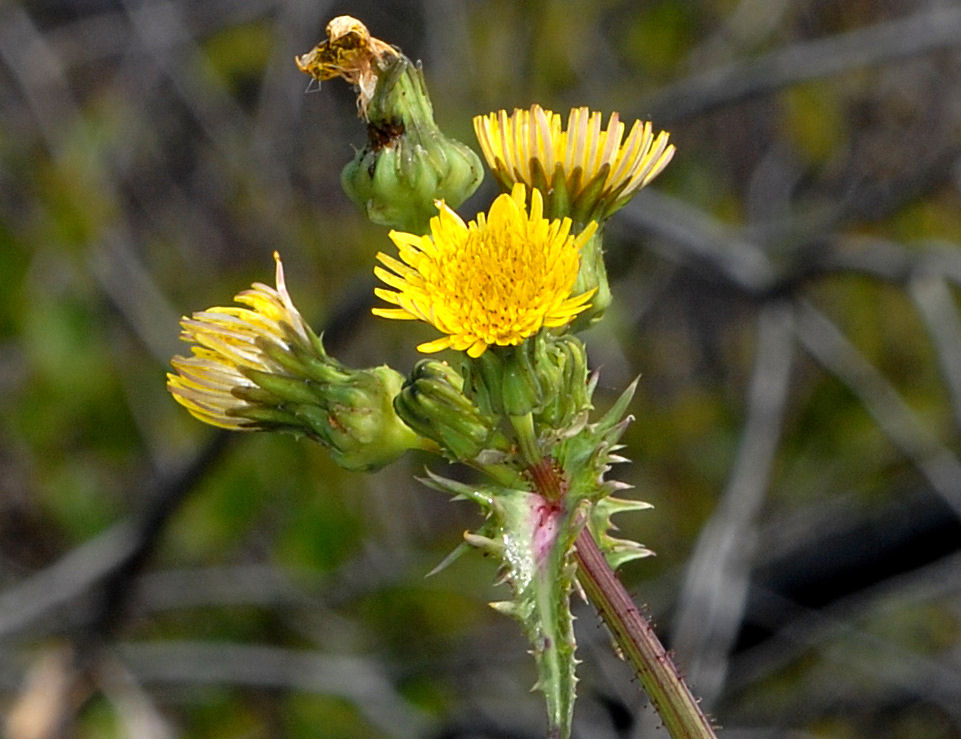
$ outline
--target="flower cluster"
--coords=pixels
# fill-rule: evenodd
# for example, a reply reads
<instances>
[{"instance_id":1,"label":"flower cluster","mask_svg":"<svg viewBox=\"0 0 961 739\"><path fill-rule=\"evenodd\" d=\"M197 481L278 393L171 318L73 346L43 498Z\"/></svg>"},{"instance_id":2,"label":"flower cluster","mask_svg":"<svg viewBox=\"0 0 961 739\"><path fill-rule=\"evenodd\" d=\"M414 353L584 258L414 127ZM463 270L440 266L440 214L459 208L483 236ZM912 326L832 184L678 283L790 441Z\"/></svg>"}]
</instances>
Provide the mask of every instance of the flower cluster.
<instances>
[{"instance_id":1,"label":"flower cluster","mask_svg":"<svg viewBox=\"0 0 961 739\"><path fill-rule=\"evenodd\" d=\"M486 210L467 222L453 210L473 192L482 177L480 159L469 148L438 131L421 70L394 47L372 37L362 23L345 15L330 22L327 38L295 62L316 81L342 77L359 89L358 107L367 124L368 143L342 171L342 185L373 222L388 225L397 256L378 251L375 295L387 304L372 309L381 318L423 321L441 334L417 346L422 353L455 352L450 364L435 358L421 360L406 378L387 366L353 370L331 358L292 302L276 253L276 288L259 283L235 296L239 306L212 308L182 319L182 339L192 345L191 355L174 357L167 389L191 414L205 423L233 430L289 430L324 443L338 463L350 469L377 469L415 448L470 465L485 477L469 484L427 473L430 486L481 505L486 521L464 541L500 559L502 578L512 588L513 598L494 606L519 620L530 641L554 736L569 735L575 687L573 618L569 602L579 567L574 543L587 535L597 555L612 567L650 553L639 544L613 537L612 515L648 506L613 497L624 485L605 478L612 464L625 460L617 454L633 389L629 387L606 415L590 421L596 376L589 373L586 349L574 332L600 317L610 300L602 249L603 222L663 171L675 152L666 132L655 133L650 122L634 121L629 130L614 112L604 127L601 113L582 107L571 110L565 128L561 116L540 106L476 117L473 122L483 155L504 190Z\"/></svg>"}]
</instances>

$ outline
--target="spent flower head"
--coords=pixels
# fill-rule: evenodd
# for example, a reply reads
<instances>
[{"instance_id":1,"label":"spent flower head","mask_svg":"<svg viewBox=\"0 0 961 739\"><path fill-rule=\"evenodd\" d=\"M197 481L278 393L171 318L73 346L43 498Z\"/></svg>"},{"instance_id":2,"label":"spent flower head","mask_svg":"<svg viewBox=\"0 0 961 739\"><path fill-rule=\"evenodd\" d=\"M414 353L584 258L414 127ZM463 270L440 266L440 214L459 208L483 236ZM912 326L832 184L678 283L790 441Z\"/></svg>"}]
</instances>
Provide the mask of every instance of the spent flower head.
<instances>
[{"instance_id":1,"label":"spent flower head","mask_svg":"<svg viewBox=\"0 0 961 739\"><path fill-rule=\"evenodd\" d=\"M554 216L569 215L578 223L605 219L622 206L640 189L652 181L669 163L676 149L668 143L668 132L662 131L655 136L650 122L635 121L625 139L625 125L614 112L604 130L601 113L582 106L570 111L565 129L560 115L535 104L528 110L516 109L510 116L505 110L474 117L474 126L483 154L497 179L508 190L518 181L551 194L547 212Z\"/></svg>"},{"instance_id":2,"label":"spent flower head","mask_svg":"<svg viewBox=\"0 0 961 739\"><path fill-rule=\"evenodd\" d=\"M398 308L374 308L374 314L391 319L416 319L428 322L445 335L441 338L418 345L419 350L429 354L449 347L477 358L490 346L516 346L543 328L562 327L587 308L594 290L571 296L580 265L580 251L597 228L593 222L575 237L570 218L551 220L544 217L542 195L536 190L531 190L529 212L525 185L518 183L509 194L498 195L486 216L482 213L468 224L443 202L438 202L439 214L430 220L430 233L424 236L392 230L389 235L399 250L399 259L378 252L375 275L394 290L375 289L377 296Z\"/></svg>"},{"instance_id":3,"label":"spent flower head","mask_svg":"<svg viewBox=\"0 0 961 739\"><path fill-rule=\"evenodd\" d=\"M339 77L354 85L358 92L358 108L363 115L374 93L381 70L400 55L395 47L372 36L362 22L348 15L342 15L331 20L326 27L327 37L308 52L294 58L298 69L319 82Z\"/></svg>"},{"instance_id":4,"label":"spent flower head","mask_svg":"<svg viewBox=\"0 0 961 739\"><path fill-rule=\"evenodd\" d=\"M483 178L483 168L477 155L466 145L445 135L434 122L432 105L420 65L412 62L395 47L371 36L363 23L349 16L338 16L327 27L328 37L307 53L295 58L299 69L318 81L341 76L358 90L358 111L367 124L367 145L356 151L354 158L342 171L341 180L345 191L373 222L408 231L422 231L435 211L434 200L442 199L456 207L472 194Z\"/></svg>"}]
</instances>

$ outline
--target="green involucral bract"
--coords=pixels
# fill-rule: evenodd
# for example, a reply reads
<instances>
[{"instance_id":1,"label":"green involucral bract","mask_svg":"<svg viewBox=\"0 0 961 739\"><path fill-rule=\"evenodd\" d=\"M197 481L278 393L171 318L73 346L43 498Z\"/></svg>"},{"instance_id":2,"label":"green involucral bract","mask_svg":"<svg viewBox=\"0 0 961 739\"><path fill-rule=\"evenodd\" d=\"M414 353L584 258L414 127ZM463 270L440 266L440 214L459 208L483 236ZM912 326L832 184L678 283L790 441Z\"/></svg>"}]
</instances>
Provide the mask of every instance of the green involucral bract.
<instances>
[{"instance_id":1,"label":"green involucral bract","mask_svg":"<svg viewBox=\"0 0 961 739\"><path fill-rule=\"evenodd\" d=\"M404 381L403 376L387 366L363 369L348 368L326 353L321 338L311 332L306 341L291 329L286 334L287 346L283 347L261 339L257 345L278 365L283 368L285 374L247 369L239 370L257 386L234 388L233 395L248 401L248 406L235 412L261 428L303 433L326 446L337 463L346 469L371 471L397 460L406 450L425 447L425 441L399 418L393 408L393 399L399 393Z\"/></svg>"},{"instance_id":2,"label":"green involucral bract","mask_svg":"<svg viewBox=\"0 0 961 739\"><path fill-rule=\"evenodd\" d=\"M603 226L600 226L592 237L584 246L581 253L580 269L573 290L575 294L595 289L589 308L584 312L576 317L570 329L574 331L579 331L586 328L601 319L609 306L612 299L603 253Z\"/></svg>"},{"instance_id":3,"label":"green involucral bract","mask_svg":"<svg viewBox=\"0 0 961 739\"><path fill-rule=\"evenodd\" d=\"M570 334L556 335L550 331L543 330L518 346L493 347L478 358L463 362L464 392L470 396L482 413L499 417L523 416L532 412L536 425L548 429L564 428L577 416L590 409L590 392L585 348L580 340Z\"/></svg>"}]
</instances>

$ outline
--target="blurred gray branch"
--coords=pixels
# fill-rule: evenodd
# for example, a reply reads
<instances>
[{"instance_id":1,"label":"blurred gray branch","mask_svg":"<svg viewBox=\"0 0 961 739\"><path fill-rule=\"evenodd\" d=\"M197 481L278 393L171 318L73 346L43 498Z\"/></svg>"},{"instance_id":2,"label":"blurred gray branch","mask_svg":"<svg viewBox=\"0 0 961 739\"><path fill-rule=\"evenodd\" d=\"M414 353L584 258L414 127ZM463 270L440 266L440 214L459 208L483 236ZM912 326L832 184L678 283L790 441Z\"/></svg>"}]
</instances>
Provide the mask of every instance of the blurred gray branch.
<instances>
[{"instance_id":1,"label":"blurred gray branch","mask_svg":"<svg viewBox=\"0 0 961 739\"><path fill-rule=\"evenodd\" d=\"M745 422L737 454L725 489L714 512L703 528L687 565L685 580L680 590L671 643L685 658L685 673L709 711L724 685L728 667L728 659L743 620L751 569L757 543L756 521L766 494L778 448L789 393L793 353L793 307L787 302L771 302L759 312L756 332L755 363L748 392Z\"/></svg>"},{"instance_id":2,"label":"blurred gray branch","mask_svg":"<svg viewBox=\"0 0 961 739\"><path fill-rule=\"evenodd\" d=\"M269 647L201 642L165 642L159 643L121 643L116 646L117 655L138 680L147 684L168 683L179 685L229 684L306 691L342 697L356 704L371 724L389 736L416 738L425 736L431 723L429 718L397 693L381 667L373 659Z\"/></svg>"},{"instance_id":3,"label":"blurred gray branch","mask_svg":"<svg viewBox=\"0 0 961 739\"><path fill-rule=\"evenodd\" d=\"M888 63L942 49L961 47L961 7L935 7L906 17L822 39L794 44L749 60L741 60L679 81L659 91L639 108L662 125L707 113L716 108L738 102L750 97L768 94L785 87L863 67Z\"/></svg>"}]
</instances>

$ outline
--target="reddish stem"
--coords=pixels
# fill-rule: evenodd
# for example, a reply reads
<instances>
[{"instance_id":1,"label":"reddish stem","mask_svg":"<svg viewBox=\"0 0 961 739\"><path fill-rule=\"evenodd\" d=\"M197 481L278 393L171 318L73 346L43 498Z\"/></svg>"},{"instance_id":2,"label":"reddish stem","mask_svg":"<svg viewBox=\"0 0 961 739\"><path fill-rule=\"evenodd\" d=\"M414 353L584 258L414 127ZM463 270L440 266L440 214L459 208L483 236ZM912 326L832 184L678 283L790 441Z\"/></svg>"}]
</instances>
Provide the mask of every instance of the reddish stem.
<instances>
[{"instance_id":1,"label":"reddish stem","mask_svg":"<svg viewBox=\"0 0 961 739\"><path fill-rule=\"evenodd\" d=\"M651 701L673 739L705 739L716 737L713 730L664 647L606 561L590 532L585 527L577 538L575 550L578 566L578 579L593 604L612 633L627 660L631 662Z\"/></svg>"}]
</instances>

